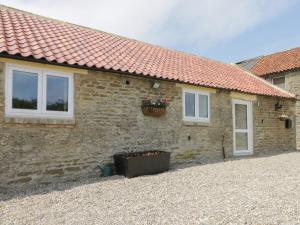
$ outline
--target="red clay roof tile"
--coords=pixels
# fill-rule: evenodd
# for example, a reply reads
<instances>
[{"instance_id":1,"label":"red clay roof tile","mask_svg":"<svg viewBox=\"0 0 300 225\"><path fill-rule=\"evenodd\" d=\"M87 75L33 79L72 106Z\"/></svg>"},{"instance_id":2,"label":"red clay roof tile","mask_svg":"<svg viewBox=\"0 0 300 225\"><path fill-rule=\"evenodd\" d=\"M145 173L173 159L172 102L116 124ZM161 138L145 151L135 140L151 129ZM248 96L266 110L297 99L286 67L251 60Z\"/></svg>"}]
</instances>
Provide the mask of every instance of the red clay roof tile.
<instances>
[{"instance_id":1,"label":"red clay roof tile","mask_svg":"<svg viewBox=\"0 0 300 225\"><path fill-rule=\"evenodd\" d=\"M288 50L260 57L253 67L249 70L253 73L259 76L261 76L274 73L278 73L286 71L300 68L300 48L296 48Z\"/></svg>"},{"instance_id":2,"label":"red clay roof tile","mask_svg":"<svg viewBox=\"0 0 300 225\"><path fill-rule=\"evenodd\" d=\"M245 72L236 66L221 63L201 57L167 49L138 41L103 32L31 14L26 12L0 5L0 52L2 56L7 54L12 55L20 55L23 57L31 57L57 63L82 66L97 69L103 69L119 71L137 74L143 76L160 78L202 86L232 90L255 94L281 97L292 98L293 95L277 89L258 78Z\"/></svg>"}]
</instances>

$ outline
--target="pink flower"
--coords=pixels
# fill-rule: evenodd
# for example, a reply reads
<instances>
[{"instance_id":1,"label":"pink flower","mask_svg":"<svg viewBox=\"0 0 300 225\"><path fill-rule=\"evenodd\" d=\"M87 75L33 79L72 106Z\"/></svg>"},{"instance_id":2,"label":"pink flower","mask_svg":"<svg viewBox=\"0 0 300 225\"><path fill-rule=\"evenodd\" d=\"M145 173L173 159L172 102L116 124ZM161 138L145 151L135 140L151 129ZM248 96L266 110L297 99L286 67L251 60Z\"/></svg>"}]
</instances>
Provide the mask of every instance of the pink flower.
<instances>
[{"instance_id":1,"label":"pink flower","mask_svg":"<svg viewBox=\"0 0 300 225\"><path fill-rule=\"evenodd\" d=\"M166 98L162 98L161 101L162 103L167 104L167 102L168 102Z\"/></svg>"}]
</instances>

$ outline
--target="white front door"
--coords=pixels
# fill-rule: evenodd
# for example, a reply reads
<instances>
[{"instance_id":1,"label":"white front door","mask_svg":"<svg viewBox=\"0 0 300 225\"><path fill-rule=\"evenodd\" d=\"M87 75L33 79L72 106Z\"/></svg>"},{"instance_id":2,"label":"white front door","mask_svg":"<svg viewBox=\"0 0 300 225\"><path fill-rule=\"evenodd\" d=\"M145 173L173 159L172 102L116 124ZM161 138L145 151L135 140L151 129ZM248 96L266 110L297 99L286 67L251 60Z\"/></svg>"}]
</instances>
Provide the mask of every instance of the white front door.
<instances>
[{"instance_id":1,"label":"white front door","mask_svg":"<svg viewBox=\"0 0 300 225\"><path fill-rule=\"evenodd\" d=\"M251 101L248 101L233 99L232 103L233 115L233 148L234 146L233 153L235 155L249 155L253 154L253 150L252 121L252 106Z\"/></svg>"}]
</instances>

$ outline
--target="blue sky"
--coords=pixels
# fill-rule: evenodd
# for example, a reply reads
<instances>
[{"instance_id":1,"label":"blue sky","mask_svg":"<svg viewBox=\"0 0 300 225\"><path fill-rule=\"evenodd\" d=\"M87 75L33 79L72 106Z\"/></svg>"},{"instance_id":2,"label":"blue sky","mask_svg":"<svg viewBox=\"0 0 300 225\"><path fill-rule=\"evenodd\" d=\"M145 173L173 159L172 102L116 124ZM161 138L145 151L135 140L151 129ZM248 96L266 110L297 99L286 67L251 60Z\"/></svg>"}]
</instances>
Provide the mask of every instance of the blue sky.
<instances>
[{"instance_id":1,"label":"blue sky","mask_svg":"<svg viewBox=\"0 0 300 225\"><path fill-rule=\"evenodd\" d=\"M265 54L269 54L278 51L280 51L296 47L300 47L300 31L299 27L300 23L300 1L299 1L287 10L274 17L268 21L263 22L233 38L225 43L220 42L202 52L202 55L212 58L227 62L234 62L245 59Z\"/></svg>"},{"instance_id":2,"label":"blue sky","mask_svg":"<svg viewBox=\"0 0 300 225\"><path fill-rule=\"evenodd\" d=\"M1 0L1 4L7 5L49 17L66 21L139 40L174 49L203 56L225 62L234 62L253 57L295 47L300 46L300 31L299 27L300 15L300 0L150 0L74 0L70 1L64 0Z\"/></svg>"}]
</instances>

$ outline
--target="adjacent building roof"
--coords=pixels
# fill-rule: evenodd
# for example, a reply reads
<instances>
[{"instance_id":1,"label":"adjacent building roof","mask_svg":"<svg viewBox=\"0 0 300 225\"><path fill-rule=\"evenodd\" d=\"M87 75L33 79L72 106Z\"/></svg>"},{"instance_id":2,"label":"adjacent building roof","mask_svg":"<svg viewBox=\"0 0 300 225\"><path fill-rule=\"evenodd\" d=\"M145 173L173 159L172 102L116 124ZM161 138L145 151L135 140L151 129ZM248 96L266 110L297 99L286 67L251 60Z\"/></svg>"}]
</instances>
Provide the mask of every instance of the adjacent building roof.
<instances>
[{"instance_id":1,"label":"adjacent building roof","mask_svg":"<svg viewBox=\"0 0 300 225\"><path fill-rule=\"evenodd\" d=\"M252 59L247 60L237 63L240 66L248 70L254 74L260 76L288 71L298 69L300 69L300 48L294 48L288 50L267 55ZM245 66L246 64L248 67L247 69ZM250 62L252 62L252 66L251 64Z\"/></svg>"},{"instance_id":2,"label":"adjacent building roof","mask_svg":"<svg viewBox=\"0 0 300 225\"><path fill-rule=\"evenodd\" d=\"M80 26L60 21L47 18L4 6L0 5L0 56L5 57L19 57L52 63L56 63L64 65L129 73L136 75L171 80L196 85L237 91L255 94L291 98L293 95L283 91L242 70L236 66L225 64L205 58L172 50L130 39Z\"/></svg>"},{"instance_id":3,"label":"adjacent building roof","mask_svg":"<svg viewBox=\"0 0 300 225\"><path fill-rule=\"evenodd\" d=\"M258 61L261 57L262 56L254 58L253 58L238 62L237 64L236 62L237 65L247 71L250 71L252 68Z\"/></svg>"}]
</instances>

